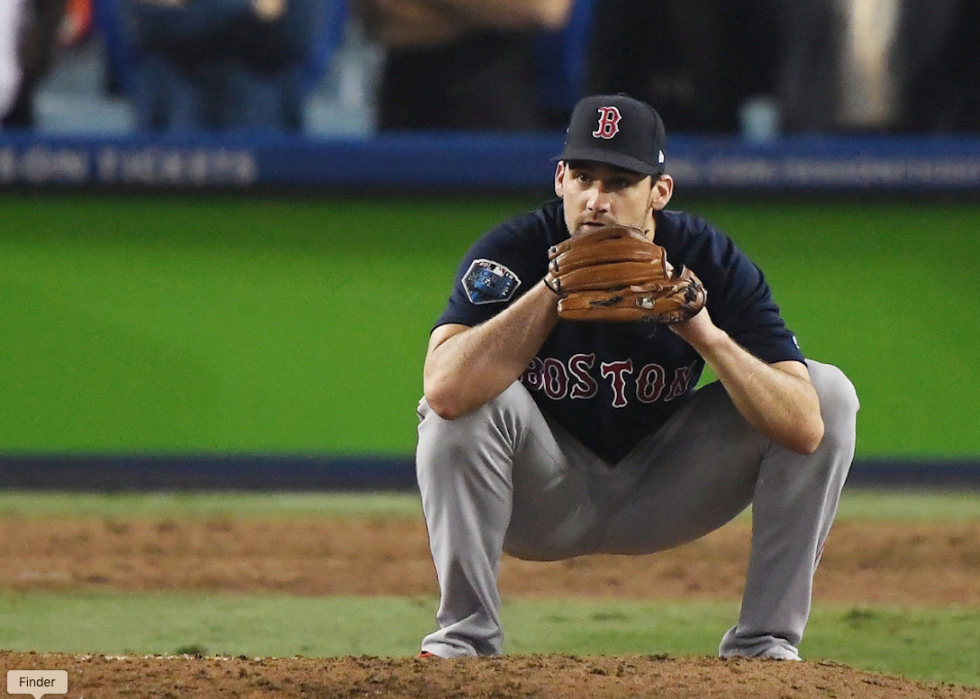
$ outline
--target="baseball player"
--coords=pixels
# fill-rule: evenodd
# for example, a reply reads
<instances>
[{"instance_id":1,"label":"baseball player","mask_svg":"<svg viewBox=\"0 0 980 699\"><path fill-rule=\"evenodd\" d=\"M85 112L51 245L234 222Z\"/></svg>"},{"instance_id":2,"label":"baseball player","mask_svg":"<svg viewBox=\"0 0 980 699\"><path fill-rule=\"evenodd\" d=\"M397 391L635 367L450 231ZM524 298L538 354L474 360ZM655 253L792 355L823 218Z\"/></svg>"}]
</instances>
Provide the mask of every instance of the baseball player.
<instances>
[{"instance_id":1,"label":"baseball player","mask_svg":"<svg viewBox=\"0 0 980 699\"><path fill-rule=\"evenodd\" d=\"M553 181L558 199L492 228L470 248L459 268L449 303L432 330L424 368L424 396L419 405L417 475L441 597L436 630L422 641L422 656L452 657L500 654L504 637L499 616L498 567L503 552L525 560L555 560L596 553L643 555L682 545L720 527L753 505L752 549L739 619L721 638L719 655L796 660L810 609L813 577L853 455L858 398L850 382L838 368L806 358L782 318L761 271L722 232L698 216L666 209L674 188L666 169L664 125L653 107L624 95L598 95L581 99L572 115ZM669 282L637 286L634 280L613 286L612 295L574 300L571 266L583 269L586 277L616 276L605 264L621 250L643 243L644 251L629 250L627 268L645 273L657 267ZM683 312L658 316L659 293L673 294L683 278ZM642 290L620 316L609 314L627 293ZM695 390L706 363L720 380ZM560 254L580 244L575 266Z\"/></svg>"}]
</instances>

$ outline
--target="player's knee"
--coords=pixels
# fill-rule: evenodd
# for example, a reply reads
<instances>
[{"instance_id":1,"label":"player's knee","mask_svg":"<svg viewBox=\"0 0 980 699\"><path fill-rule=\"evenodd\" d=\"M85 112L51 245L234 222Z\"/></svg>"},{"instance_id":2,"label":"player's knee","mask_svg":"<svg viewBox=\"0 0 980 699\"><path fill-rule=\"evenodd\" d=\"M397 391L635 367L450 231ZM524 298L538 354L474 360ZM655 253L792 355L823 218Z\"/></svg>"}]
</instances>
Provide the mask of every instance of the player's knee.
<instances>
[{"instance_id":1,"label":"player's knee","mask_svg":"<svg viewBox=\"0 0 980 699\"><path fill-rule=\"evenodd\" d=\"M843 372L837 366L826 364L815 364L811 366L811 377L820 399L822 411L830 416L837 415L853 415L858 412L860 405L856 390L853 384Z\"/></svg>"},{"instance_id":2,"label":"player's knee","mask_svg":"<svg viewBox=\"0 0 980 699\"><path fill-rule=\"evenodd\" d=\"M430 471L444 465L461 461L460 456L473 446L476 437L468 427L476 423L473 415L457 420L449 420L442 417L423 399L418 410L420 420L418 428L417 463L419 469Z\"/></svg>"},{"instance_id":3,"label":"player's knee","mask_svg":"<svg viewBox=\"0 0 980 699\"><path fill-rule=\"evenodd\" d=\"M452 420L445 419L436 413L424 399L420 402L418 435L417 464L420 471L444 468L461 469L465 464L479 461L478 452L484 455L513 453L524 425L525 401L532 401L523 387L516 384L503 393L471 412Z\"/></svg>"},{"instance_id":4,"label":"player's knee","mask_svg":"<svg viewBox=\"0 0 980 699\"><path fill-rule=\"evenodd\" d=\"M819 398L825 429L824 442L828 439L853 443L856 418L860 405L855 387L845 374L837 366L812 362L809 364L810 376Z\"/></svg>"}]
</instances>

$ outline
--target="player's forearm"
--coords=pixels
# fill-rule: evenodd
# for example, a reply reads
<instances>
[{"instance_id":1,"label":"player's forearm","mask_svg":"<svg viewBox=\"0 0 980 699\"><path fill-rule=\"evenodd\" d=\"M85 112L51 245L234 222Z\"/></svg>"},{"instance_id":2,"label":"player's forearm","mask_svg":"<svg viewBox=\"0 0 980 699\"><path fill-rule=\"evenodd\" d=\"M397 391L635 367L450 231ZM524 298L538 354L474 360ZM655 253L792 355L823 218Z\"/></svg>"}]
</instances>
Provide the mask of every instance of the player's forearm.
<instances>
[{"instance_id":1,"label":"player's forearm","mask_svg":"<svg viewBox=\"0 0 980 699\"><path fill-rule=\"evenodd\" d=\"M492 3L485 0L422 0L456 13L465 18L472 26L508 29L541 28L552 30L561 29L567 23L571 10L572 0L496 0Z\"/></svg>"},{"instance_id":2,"label":"player's forearm","mask_svg":"<svg viewBox=\"0 0 980 699\"><path fill-rule=\"evenodd\" d=\"M554 327L558 319L555 296L540 282L512 306L491 320L453 335L428 351L424 373L424 393L431 408L444 419L454 419L469 413L498 395L519 378Z\"/></svg>"},{"instance_id":3,"label":"player's forearm","mask_svg":"<svg viewBox=\"0 0 980 699\"><path fill-rule=\"evenodd\" d=\"M736 407L749 423L761 433L778 444L799 453L812 453L819 444L824 430L819 401L814 388L805 375L805 368L797 362L786 362L781 365L769 365L752 355L710 322L695 333L686 333L682 327L678 333L692 344L723 384Z\"/></svg>"},{"instance_id":4,"label":"player's forearm","mask_svg":"<svg viewBox=\"0 0 980 699\"><path fill-rule=\"evenodd\" d=\"M371 36L389 48L398 48L431 46L454 40L470 29L486 28L509 30L519 30L528 28L558 30L567 23L571 7L571 0L505 0L489 3L485 0L354 0L354 10L363 20Z\"/></svg>"}]
</instances>

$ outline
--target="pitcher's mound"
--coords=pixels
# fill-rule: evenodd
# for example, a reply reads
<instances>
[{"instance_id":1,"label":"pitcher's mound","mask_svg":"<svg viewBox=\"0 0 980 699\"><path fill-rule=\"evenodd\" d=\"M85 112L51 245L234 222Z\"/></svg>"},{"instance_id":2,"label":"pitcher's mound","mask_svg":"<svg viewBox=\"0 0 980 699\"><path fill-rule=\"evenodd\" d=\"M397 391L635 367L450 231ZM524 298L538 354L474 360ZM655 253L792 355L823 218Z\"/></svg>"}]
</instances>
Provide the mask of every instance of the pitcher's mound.
<instances>
[{"instance_id":1,"label":"pitcher's mound","mask_svg":"<svg viewBox=\"0 0 980 699\"><path fill-rule=\"evenodd\" d=\"M724 660L709 657L536 655L454 660L362 657L328 658L238 658L187 656L107 656L0 652L0 668L68 670L70 697L98 697L102 699L213 699L217 697L266 697L308 699L383 697L387 699L486 698L622 699L629 697L668 697L672 699L739 698L819 699L853 697L864 699L968 698L980 699L980 689L917 682L901 678L856 670L835 663L815 662Z\"/></svg>"}]
</instances>

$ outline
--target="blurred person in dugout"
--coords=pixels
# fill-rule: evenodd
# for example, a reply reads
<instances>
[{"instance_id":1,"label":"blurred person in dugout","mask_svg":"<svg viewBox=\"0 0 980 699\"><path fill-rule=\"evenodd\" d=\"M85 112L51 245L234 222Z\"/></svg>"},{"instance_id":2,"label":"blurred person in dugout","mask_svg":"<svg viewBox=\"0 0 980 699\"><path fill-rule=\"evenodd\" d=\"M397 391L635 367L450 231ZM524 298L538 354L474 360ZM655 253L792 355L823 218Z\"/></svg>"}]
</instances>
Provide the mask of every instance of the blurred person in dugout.
<instances>
[{"instance_id":1,"label":"blurred person in dugout","mask_svg":"<svg viewBox=\"0 0 980 699\"><path fill-rule=\"evenodd\" d=\"M740 109L750 97L770 95L774 89L779 41L777 6L772 0L743 0L735 4L724 0L597 0L588 60L587 93L610 94L624 92L656 106L664 121L671 124L677 132L720 134L733 134L741 128Z\"/></svg>"},{"instance_id":2,"label":"blurred person in dugout","mask_svg":"<svg viewBox=\"0 0 980 699\"><path fill-rule=\"evenodd\" d=\"M980 2L970 0L746 0L735 4L720 0L597 0L586 90L591 93L625 92L657 105L658 111L677 131L769 137L784 133L980 132Z\"/></svg>"},{"instance_id":3,"label":"blurred person in dugout","mask_svg":"<svg viewBox=\"0 0 980 699\"><path fill-rule=\"evenodd\" d=\"M35 124L34 97L36 90L51 70L58 48L78 45L89 37L91 25L91 5L89 0L0 0L0 122L3 128L33 128Z\"/></svg>"},{"instance_id":4,"label":"blurred person in dugout","mask_svg":"<svg viewBox=\"0 0 980 699\"><path fill-rule=\"evenodd\" d=\"M532 131L549 127L537 93L537 37L541 31L558 31L568 23L573 0L353 0L353 7L369 38L382 46L385 54L378 90L378 129L383 131L421 129L455 129L497 131Z\"/></svg>"},{"instance_id":5,"label":"blurred person in dugout","mask_svg":"<svg viewBox=\"0 0 980 699\"><path fill-rule=\"evenodd\" d=\"M139 128L146 130L181 131L220 129L254 129L297 130L302 128L308 62L328 0L127 0L130 35L138 58L133 95Z\"/></svg>"},{"instance_id":6,"label":"blurred person in dugout","mask_svg":"<svg viewBox=\"0 0 980 699\"><path fill-rule=\"evenodd\" d=\"M785 51L778 89L787 129L796 132L908 133L980 131L980 4L975 0L795 0L784 12Z\"/></svg>"},{"instance_id":7,"label":"blurred person in dugout","mask_svg":"<svg viewBox=\"0 0 980 699\"><path fill-rule=\"evenodd\" d=\"M10 111L13 104L22 79L22 68L19 53L19 30L22 20L23 0L8 0L8 2L0 2L0 119L4 119Z\"/></svg>"}]
</instances>

